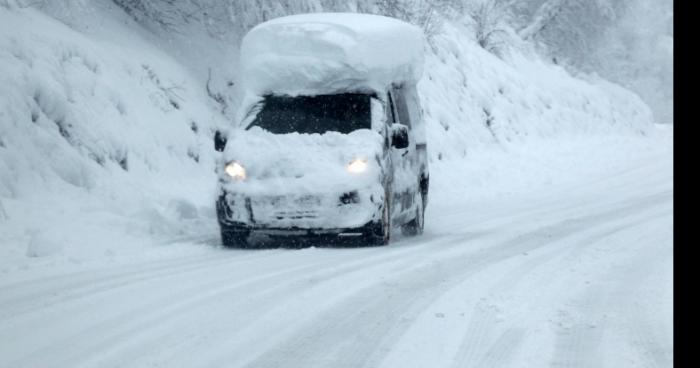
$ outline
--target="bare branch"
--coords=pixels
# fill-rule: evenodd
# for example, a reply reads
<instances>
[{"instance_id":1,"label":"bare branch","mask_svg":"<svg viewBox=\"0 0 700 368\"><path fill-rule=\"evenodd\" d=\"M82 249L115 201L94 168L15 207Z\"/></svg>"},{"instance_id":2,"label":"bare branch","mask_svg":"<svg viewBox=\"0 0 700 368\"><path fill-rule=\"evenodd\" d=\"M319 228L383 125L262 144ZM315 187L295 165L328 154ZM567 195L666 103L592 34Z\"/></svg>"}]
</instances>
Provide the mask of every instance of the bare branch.
<instances>
[{"instance_id":1,"label":"bare branch","mask_svg":"<svg viewBox=\"0 0 700 368\"><path fill-rule=\"evenodd\" d=\"M208 78L206 84L206 90L209 97L211 98L221 106L221 111L224 115L227 108L228 108L228 104L223 94L213 91L210 86L211 78L211 67L208 70Z\"/></svg>"},{"instance_id":2,"label":"bare branch","mask_svg":"<svg viewBox=\"0 0 700 368\"><path fill-rule=\"evenodd\" d=\"M563 0L546 0L539 8L535 14L531 23L527 26L519 31L519 35L525 40L531 39L539 33L561 13L563 5Z\"/></svg>"}]
</instances>

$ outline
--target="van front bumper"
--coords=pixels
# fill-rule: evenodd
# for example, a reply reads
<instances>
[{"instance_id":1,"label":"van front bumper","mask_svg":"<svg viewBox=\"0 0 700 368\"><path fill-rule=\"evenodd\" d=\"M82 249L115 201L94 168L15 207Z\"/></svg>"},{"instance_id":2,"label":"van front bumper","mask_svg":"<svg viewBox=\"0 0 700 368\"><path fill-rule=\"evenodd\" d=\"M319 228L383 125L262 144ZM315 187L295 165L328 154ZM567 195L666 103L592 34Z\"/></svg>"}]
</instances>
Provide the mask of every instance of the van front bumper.
<instances>
[{"instance_id":1,"label":"van front bumper","mask_svg":"<svg viewBox=\"0 0 700 368\"><path fill-rule=\"evenodd\" d=\"M251 231L260 234L278 236L320 236L329 235L352 236L359 235L363 229L373 223L380 221L384 199L382 190L355 190L339 194L270 195L246 195L239 193L222 192L217 201L217 216L221 226L230 230Z\"/></svg>"}]
</instances>

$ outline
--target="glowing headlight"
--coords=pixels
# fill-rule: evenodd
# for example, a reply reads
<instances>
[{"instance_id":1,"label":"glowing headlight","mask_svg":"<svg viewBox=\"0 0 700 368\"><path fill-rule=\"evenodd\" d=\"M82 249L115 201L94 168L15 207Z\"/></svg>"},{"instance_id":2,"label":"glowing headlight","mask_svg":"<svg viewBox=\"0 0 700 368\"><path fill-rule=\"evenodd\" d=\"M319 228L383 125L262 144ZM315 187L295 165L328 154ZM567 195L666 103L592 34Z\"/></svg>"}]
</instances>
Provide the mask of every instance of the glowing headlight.
<instances>
[{"instance_id":1,"label":"glowing headlight","mask_svg":"<svg viewBox=\"0 0 700 368\"><path fill-rule=\"evenodd\" d=\"M362 173L366 171L368 165L366 160L358 159L354 159L347 167L348 172L356 174Z\"/></svg>"},{"instance_id":2,"label":"glowing headlight","mask_svg":"<svg viewBox=\"0 0 700 368\"><path fill-rule=\"evenodd\" d=\"M238 162L232 161L225 165L224 170L229 176L238 181L242 181L246 179L246 172L244 167Z\"/></svg>"}]
</instances>

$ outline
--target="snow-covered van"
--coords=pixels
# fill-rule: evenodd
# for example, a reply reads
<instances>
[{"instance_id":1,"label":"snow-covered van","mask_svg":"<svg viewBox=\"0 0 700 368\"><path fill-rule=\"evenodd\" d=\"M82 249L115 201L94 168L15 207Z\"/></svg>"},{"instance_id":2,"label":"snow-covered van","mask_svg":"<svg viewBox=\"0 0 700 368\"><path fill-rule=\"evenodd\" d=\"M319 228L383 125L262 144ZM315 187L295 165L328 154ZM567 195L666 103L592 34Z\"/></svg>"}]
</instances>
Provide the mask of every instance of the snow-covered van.
<instances>
[{"instance_id":1,"label":"snow-covered van","mask_svg":"<svg viewBox=\"0 0 700 368\"><path fill-rule=\"evenodd\" d=\"M220 195L216 204L223 245L245 248L256 243L255 238L284 236L345 238L359 240L360 244L377 245L388 244L393 226L408 234L422 233L428 190L428 172L425 129L416 87L422 73L424 36L419 28L395 19L376 15L333 13L317 13L282 17L257 25L243 39L241 49L241 68L245 92L237 127L229 133L219 171Z\"/></svg>"}]
</instances>

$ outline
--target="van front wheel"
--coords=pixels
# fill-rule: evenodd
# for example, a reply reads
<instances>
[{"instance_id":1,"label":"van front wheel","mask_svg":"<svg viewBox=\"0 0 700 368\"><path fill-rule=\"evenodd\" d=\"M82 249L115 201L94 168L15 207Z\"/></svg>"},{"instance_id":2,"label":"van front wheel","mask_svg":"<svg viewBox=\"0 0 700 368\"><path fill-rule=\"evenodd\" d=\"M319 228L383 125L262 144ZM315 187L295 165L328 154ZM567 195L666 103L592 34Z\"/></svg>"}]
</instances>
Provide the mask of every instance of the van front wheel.
<instances>
[{"instance_id":1,"label":"van front wheel","mask_svg":"<svg viewBox=\"0 0 700 368\"><path fill-rule=\"evenodd\" d=\"M245 249L250 248L250 244L248 241L248 237L250 232L246 230L237 230L227 229L221 228L221 235L222 245L227 248L232 248Z\"/></svg>"},{"instance_id":2,"label":"van front wheel","mask_svg":"<svg viewBox=\"0 0 700 368\"><path fill-rule=\"evenodd\" d=\"M389 201L389 197L387 194L383 204L381 220L372 224L366 237L365 238L369 246L379 246L386 245L390 242L391 229L391 225Z\"/></svg>"}]
</instances>

